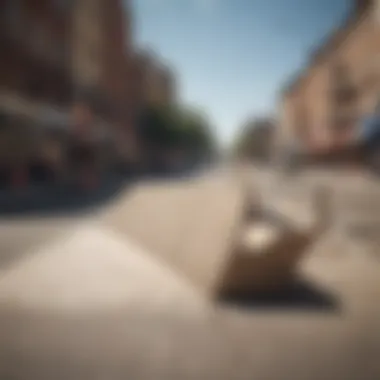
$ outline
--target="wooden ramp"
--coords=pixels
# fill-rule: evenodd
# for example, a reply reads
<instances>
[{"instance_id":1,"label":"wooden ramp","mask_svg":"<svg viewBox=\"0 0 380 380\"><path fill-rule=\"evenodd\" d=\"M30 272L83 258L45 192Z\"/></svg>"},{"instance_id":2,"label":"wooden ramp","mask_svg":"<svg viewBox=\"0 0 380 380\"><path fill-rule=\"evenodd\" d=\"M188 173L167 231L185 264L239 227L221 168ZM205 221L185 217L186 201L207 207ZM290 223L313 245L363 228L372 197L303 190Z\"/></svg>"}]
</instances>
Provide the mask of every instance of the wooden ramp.
<instances>
[{"instance_id":1,"label":"wooden ramp","mask_svg":"<svg viewBox=\"0 0 380 380\"><path fill-rule=\"evenodd\" d=\"M245 184L236 177L215 179L203 179L174 183L151 184L138 187L124 199L120 200L106 218L107 223L120 232L132 238L174 269L185 276L206 295L213 296L234 291L250 291L279 285L288 278L299 258L311 240L311 231L293 231L292 227L281 225L271 225L273 232L272 237L264 242L249 243L248 236L252 230L259 229L260 219L249 219L252 206L252 197Z\"/></svg>"}]
</instances>

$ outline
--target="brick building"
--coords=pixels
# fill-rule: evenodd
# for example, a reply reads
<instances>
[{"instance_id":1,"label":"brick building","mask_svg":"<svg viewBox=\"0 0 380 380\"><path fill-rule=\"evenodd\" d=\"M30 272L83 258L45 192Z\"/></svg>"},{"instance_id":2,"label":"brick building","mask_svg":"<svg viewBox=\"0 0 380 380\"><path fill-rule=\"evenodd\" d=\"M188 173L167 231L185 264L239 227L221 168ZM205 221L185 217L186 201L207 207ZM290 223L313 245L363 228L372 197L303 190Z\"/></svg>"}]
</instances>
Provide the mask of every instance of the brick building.
<instances>
[{"instance_id":1,"label":"brick building","mask_svg":"<svg viewBox=\"0 0 380 380\"><path fill-rule=\"evenodd\" d=\"M103 0L77 0L73 9L72 25L71 34L71 39L72 45L71 54L72 72L75 83L75 89L77 94L86 90L91 91L100 90L103 65L102 59L103 53L103 46L105 43L103 29L101 23L103 8Z\"/></svg>"},{"instance_id":2,"label":"brick building","mask_svg":"<svg viewBox=\"0 0 380 380\"><path fill-rule=\"evenodd\" d=\"M12 146L3 132L5 124L11 125L6 131L12 131L12 143L19 147L10 151L20 153L24 164L29 162L32 156L52 156L57 163L62 155L61 137L47 138L45 130L70 131L72 126L77 131L97 135L97 130L106 132L108 146L113 144L111 151L128 160L136 156L137 144L135 130L139 113L147 102L168 103L174 100L174 80L170 71L155 60L144 59L134 52L132 16L130 2L123 0L78 0L74 1L56 0L0 0L0 150L0 165L6 161L16 162L13 156L4 160L3 151ZM13 115L11 124L8 117L4 118L2 114L10 111ZM59 123L61 129L45 128Z\"/></svg>"},{"instance_id":3,"label":"brick building","mask_svg":"<svg viewBox=\"0 0 380 380\"><path fill-rule=\"evenodd\" d=\"M119 158L127 163L136 160L137 150L135 130L139 108L136 99L138 95L138 90L134 69L134 63L133 24L131 6L130 2L119 0L103 0L102 24L104 29L104 37L105 41L103 55L102 87L108 99L108 117L113 126L116 138L116 145Z\"/></svg>"},{"instance_id":4,"label":"brick building","mask_svg":"<svg viewBox=\"0 0 380 380\"><path fill-rule=\"evenodd\" d=\"M131 63L132 59L132 35L131 14L127 2L120 0L78 0L74 1L54 0L0 0L0 113L13 113L11 120L16 120L20 133L13 137L16 129L12 121L12 140L21 146L21 140L26 140L18 151L25 151L25 147L41 151L30 139L36 139L36 128L32 133L30 126L36 124L41 135L47 124L60 118L66 128L75 125L103 125L118 143L128 138L119 132L130 128L135 116L134 112ZM52 144L58 144L50 139L46 151L51 152ZM2 146L8 146L5 136L0 136ZM4 121L11 119L2 117L1 122L4 130Z\"/></svg>"},{"instance_id":5,"label":"brick building","mask_svg":"<svg viewBox=\"0 0 380 380\"><path fill-rule=\"evenodd\" d=\"M176 100L176 88L175 77L173 71L167 66L163 64L158 64L155 69L152 73L151 84L151 90L152 100L158 103L163 104L173 104Z\"/></svg>"},{"instance_id":6,"label":"brick building","mask_svg":"<svg viewBox=\"0 0 380 380\"><path fill-rule=\"evenodd\" d=\"M62 111L70 104L73 85L71 74L71 63L69 59L71 46L70 32L71 28L72 7L69 2L45 0L36 1L20 0L1 0L0 5L0 108L1 119L0 144L0 163L2 167L14 167L14 172L25 171L24 167L26 163L37 159L44 149L44 144L41 134L41 125L46 126L62 123L66 115Z\"/></svg>"},{"instance_id":7,"label":"brick building","mask_svg":"<svg viewBox=\"0 0 380 380\"><path fill-rule=\"evenodd\" d=\"M68 2L44 0L37 1L17 0L1 0L0 5L0 40L0 91L19 95L30 100L64 105L69 102L72 87L70 63L68 59L71 46L70 34L71 22L71 8Z\"/></svg>"},{"instance_id":8,"label":"brick building","mask_svg":"<svg viewBox=\"0 0 380 380\"><path fill-rule=\"evenodd\" d=\"M131 52L127 50L127 46L130 46L130 41L127 41L125 26L128 21L124 15L121 0L103 1L102 23L103 22L105 42L103 52L103 58L104 62L102 84L113 105L112 116L116 119L124 118L126 105L129 98L129 82L128 57L131 56Z\"/></svg>"},{"instance_id":9,"label":"brick building","mask_svg":"<svg viewBox=\"0 0 380 380\"><path fill-rule=\"evenodd\" d=\"M171 69L167 66L163 64L157 64L157 66L152 70L150 80L150 95L152 102L159 104L173 104L176 100L176 86L174 74Z\"/></svg>"},{"instance_id":10,"label":"brick building","mask_svg":"<svg viewBox=\"0 0 380 380\"><path fill-rule=\"evenodd\" d=\"M150 51L140 51L136 56L136 64L138 75L137 73L140 82L139 86L141 90L140 94L142 103L158 105L166 105L175 103L177 99L175 75L171 68L164 64Z\"/></svg>"},{"instance_id":11,"label":"brick building","mask_svg":"<svg viewBox=\"0 0 380 380\"><path fill-rule=\"evenodd\" d=\"M130 91L131 74L132 38L130 30L131 23L129 10L124 8L122 0L78 0L75 6L73 30L72 36L73 44L73 51L72 60L77 92L80 99L86 98L95 112L99 113L112 124L119 124L128 114L131 95Z\"/></svg>"},{"instance_id":12,"label":"brick building","mask_svg":"<svg viewBox=\"0 0 380 380\"><path fill-rule=\"evenodd\" d=\"M281 99L281 126L278 137L280 141L289 140L298 141L310 151L315 152L333 149L347 144L354 137L358 121L365 115L373 111L375 104L380 100L380 0L356 0L349 15L346 20L311 56L308 64L298 76L285 87Z\"/></svg>"}]
</instances>

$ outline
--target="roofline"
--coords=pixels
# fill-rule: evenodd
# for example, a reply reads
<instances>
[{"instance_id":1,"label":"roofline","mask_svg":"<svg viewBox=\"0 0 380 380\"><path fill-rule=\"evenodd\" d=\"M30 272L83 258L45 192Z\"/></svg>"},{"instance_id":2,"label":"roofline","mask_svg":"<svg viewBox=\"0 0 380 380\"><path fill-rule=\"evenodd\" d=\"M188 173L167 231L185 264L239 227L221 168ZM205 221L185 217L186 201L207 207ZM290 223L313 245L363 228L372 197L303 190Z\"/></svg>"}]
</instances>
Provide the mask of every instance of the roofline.
<instances>
[{"instance_id":1,"label":"roofline","mask_svg":"<svg viewBox=\"0 0 380 380\"><path fill-rule=\"evenodd\" d=\"M346 40L364 18L368 16L372 8L369 7L359 12L351 11L348 16L346 16L340 26L334 31L330 32L320 45L309 55L310 58L307 64L301 72L292 80L287 84L286 84L281 92L281 96L285 96L290 94L298 87L305 76L306 72L315 65L322 61L334 50L342 43Z\"/></svg>"}]
</instances>

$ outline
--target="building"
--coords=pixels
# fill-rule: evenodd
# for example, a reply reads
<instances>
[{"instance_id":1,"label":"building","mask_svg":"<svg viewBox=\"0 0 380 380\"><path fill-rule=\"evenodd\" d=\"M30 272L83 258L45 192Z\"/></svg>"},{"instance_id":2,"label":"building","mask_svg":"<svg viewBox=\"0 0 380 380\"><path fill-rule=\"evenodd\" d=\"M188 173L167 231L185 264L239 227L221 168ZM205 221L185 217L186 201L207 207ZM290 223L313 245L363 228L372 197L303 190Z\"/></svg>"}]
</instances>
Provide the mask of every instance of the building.
<instances>
[{"instance_id":1,"label":"building","mask_svg":"<svg viewBox=\"0 0 380 380\"><path fill-rule=\"evenodd\" d=\"M43 0L36 2L24 0L5 0L0 3L1 30L0 35L1 40L0 49L1 60L0 65L0 87L3 92L18 94L26 99L42 102L52 103L63 106L69 102L72 86L69 60L70 44L71 7L68 2Z\"/></svg>"},{"instance_id":2,"label":"building","mask_svg":"<svg viewBox=\"0 0 380 380\"><path fill-rule=\"evenodd\" d=\"M140 116L138 126L140 127L136 134L138 136L140 149L139 156L143 166L150 167L161 164L157 163L165 160L164 156L169 153L167 151L163 152L162 149L149 143L144 135L144 125L147 126L145 116L149 115L153 108L160 108L174 105L177 100L177 96L175 76L172 70L162 62L152 50L139 50L134 54L132 67L135 99L135 108Z\"/></svg>"},{"instance_id":3,"label":"building","mask_svg":"<svg viewBox=\"0 0 380 380\"><path fill-rule=\"evenodd\" d=\"M124 7L122 0L77 0L75 6L72 38L73 44L72 62L77 94L77 99L82 105L86 103L96 115L101 116L109 122L111 127L122 122L126 118L130 96L130 59L132 52L131 33L129 33L130 15Z\"/></svg>"},{"instance_id":4,"label":"building","mask_svg":"<svg viewBox=\"0 0 380 380\"><path fill-rule=\"evenodd\" d=\"M264 163L269 163L272 159L274 139L274 135L276 128L276 121L271 117L262 117L258 118L254 117L255 118L249 118L243 125L241 133L236 143L235 150L238 157Z\"/></svg>"},{"instance_id":5,"label":"building","mask_svg":"<svg viewBox=\"0 0 380 380\"><path fill-rule=\"evenodd\" d=\"M280 106L280 114L281 126L278 132L278 143L285 143L290 140L299 142L311 152L317 153L331 150L348 144L355 135L356 128L362 117L373 111L375 104L380 100L380 0L356 0L353 4L351 11L342 25L328 37L326 41L312 53L305 68L285 87L281 97Z\"/></svg>"},{"instance_id":6,"label":"building","mask_svg":"<svg viewBox=\"0 0 380 380\"><path fill-rule=\"evenodd\" d=\"M174 104L177 99L176 79L174 73L169 66L163 64L157 56L152 51L141 51L136 54L136 58L135 58L137 73L137 77L139 81L141 102L145 104L159 105L165 105Z\"/></svg>"},{"instance_id":7,"label":"building","mask_svg":"<svg viewBox=\"0 0 380 380\"><path fill-rule=\"evenodd\" d=\"M127 46L130 46L129 40L127 44L125 25L128 21L124 14L121 0L103 1L102 18L103 22L105 42L103 52L104 65L102 75L102 85L112 104L112 109L110 115L116 122L125 117L124 113L129 96L128 91L129 82L128 71L128 57L131 56L131 52L126 50Z\"/></svg>"},{"instance_id":8,"label":"building","mask_svg":"<svg viewBox=\"0 0 380 380\"><path fill-rule=\"evenodd\" d=\"M121 160L128 164L137 159L137 145L135 129L139 111L139 106L137 100L139 90L135 76L134 65L133 23L130 2L119 0L103 0L102 23L104 30L104 37L105 41L103 55L102 87L108 100L108 119L111 124L115 135L116 151Z\"/></svg>"},{"instance_id":9,"label":"building","mask_svg":"<svg viewBox=\"0 0 380 380\"><path fill-rule=\"evenodd\" d=\"M156 69L153 73L152 84L152 94L153 100L161 104L171 104L175 103L176 99L176 85L175 76L171 68L165 65L161 64Z\"/></svg>"},{"instance_id":10,"label":"building","mask_svg":"<svg viewBox=\"0 0 380 380\"><path fill-rule=\"evenodd\" d=\"M73 83L71 75L71 64L69 59L71 46L70 32L71 28L72 7L69 2L44 0L37 1L19 0L2 0L0 4L0 98L1 128L1 166L13 167L15 172L25 171L25 165L32 160L38 160L43 144L41 140L41 126L48 127L62 123L67 115L62 111L70 104L73 87ZM19 172L15 177L22 177Z\"/></svg>"},{"instance_id":11,"label":"building","mask_svg":"<svg viewBox=\"0 0 380 380\"><path fill-rule=\"evenodd\" d=\"M175 79L174 74L171 69L167 66L163 64L158 64L153 67L150 73L149 81L148 86L148 92L150 101L155 104L166 105L175 103L176 99L175 83Z\"/></svg>"},{"instance_id":12,"label":"building","mask_svg":"<svg viewBox=\"0 0 380 380\"><path fill-rule=\"evenodd\" d=\"M73 10L71 37L71 54L72 72L75 85L75 95L82 95L82 93L101 91L101 85L103 65L103 53L105 42L102 24L103 0L79 0L75 2Z\"/></svg>"},{"instance_id":13,"label":"building","mask_svg":"<svg viewBox=\"0 0 380 380\"><path fill-rule=\"evenodd\" d=\"M60 146L63 139L44 136L43 143L37 135L45 134L48 124L59 124L62 130L69 131L72 126L81 126L90 133L103 130L114 143L119 144L131 138L128 130L134 122L135 114L134 110L131 62L133 57L131 14L127 2L120 0L79 0L75 1L53 0L1 0L0 5L0 113L5 113L7 117L0 116L2 131L0 146L9 147L9 132L4 133L5 123L10 125L12 144L19 147L11 149L12 156L0 152L1 160L5 166L20 160L25 164L30 162L32 156L60 156L52 152L63 151ZM15 155L19 155L23 158L16 159ZM7 116L12 112L12 119ZM36 125L32 132L31 125Z\"/></svg>"}]
</instances>

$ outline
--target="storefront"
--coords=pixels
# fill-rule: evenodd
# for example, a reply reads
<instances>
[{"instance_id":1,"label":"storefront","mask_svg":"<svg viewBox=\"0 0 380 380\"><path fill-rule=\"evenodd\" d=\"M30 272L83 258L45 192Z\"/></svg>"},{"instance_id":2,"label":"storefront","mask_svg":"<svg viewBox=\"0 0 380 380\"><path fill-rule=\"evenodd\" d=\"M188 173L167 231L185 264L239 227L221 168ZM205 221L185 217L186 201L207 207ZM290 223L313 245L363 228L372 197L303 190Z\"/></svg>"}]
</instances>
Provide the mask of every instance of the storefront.
<instances>
[{"instance_id":1,"label":"storefront","mask_svg":"<svg viewBox=\"0 0 380 380\"><path fill-rule=\"evenodd\" d=\"M48 177L54 177L54 173L62 164L65 139L63 137L67 132L69 120L65 113L48 106L29 102L15 96L0 94L0 161L2 185L25 185L36 180L44 180ZM46 176L49 170L51 176Z\"/></svg>"}]
</instances>

